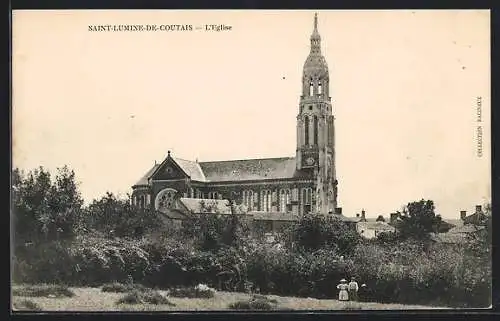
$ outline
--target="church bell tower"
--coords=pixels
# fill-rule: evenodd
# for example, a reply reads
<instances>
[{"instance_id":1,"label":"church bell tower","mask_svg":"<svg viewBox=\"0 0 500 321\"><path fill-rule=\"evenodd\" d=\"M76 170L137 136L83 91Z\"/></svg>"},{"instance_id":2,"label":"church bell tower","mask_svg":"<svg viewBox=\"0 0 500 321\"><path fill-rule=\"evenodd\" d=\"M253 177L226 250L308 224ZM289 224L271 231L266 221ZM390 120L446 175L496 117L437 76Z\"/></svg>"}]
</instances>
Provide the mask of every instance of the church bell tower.
<instances>
[{"instance_id":1,"label":"church bell tower","mask_svg":"<svg viewBox=\"0 0 500 321\"><path fill-rule=\"evenodd\" d=\"M318 17L315 13L313 30L310 40L310 52L304 64L302 82L302 95L300 96L299 111L297 118L297 138L296 161L298 170L307 169L313 171L316 182L316 212L323 214L334 212L337 206L337 182L335 168L334 119L331 98L329 94L329 74L327 62L321 52L321 39L318 29Z\"/></svg>"}]
</instances>

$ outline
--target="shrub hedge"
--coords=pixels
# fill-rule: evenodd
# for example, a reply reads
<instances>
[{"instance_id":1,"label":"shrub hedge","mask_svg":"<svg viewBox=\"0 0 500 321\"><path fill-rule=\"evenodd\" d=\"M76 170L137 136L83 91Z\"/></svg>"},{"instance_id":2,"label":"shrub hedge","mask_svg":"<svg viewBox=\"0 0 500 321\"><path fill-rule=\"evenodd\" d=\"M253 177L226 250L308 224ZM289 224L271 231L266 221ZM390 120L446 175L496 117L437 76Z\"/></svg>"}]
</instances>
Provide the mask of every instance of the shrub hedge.
<instances>
[{"instance_id":1,"label":"shrub hedge","mask_svg":"<svg viewBox=\"0 0 500 321\"><path fill-rule=\"evenodd\" d=\"M131 240L112 240L86 237L70 243L52 242L14 252L14 281L24 283L46 283L50 282L90 286L113 282L125 282L130 274L135 282L151 287L168 288L197 285L201 283L220 290L252 292L256 293L323 298L337 298L336 285L340 279L356 276L358 282L367 284L371 296L379 302L444 305L458 307L486 307L490 305L491 291L491 266L464 247L450 247L442 245L434 245L427 248L407 242L395 245L361 243L357 246L350 256L342 257L332 249L322 249L310 252L251 242L239 248L223 248L217 251L202 251L188 244L173 241Z\"/></svg>"}]
</instances>

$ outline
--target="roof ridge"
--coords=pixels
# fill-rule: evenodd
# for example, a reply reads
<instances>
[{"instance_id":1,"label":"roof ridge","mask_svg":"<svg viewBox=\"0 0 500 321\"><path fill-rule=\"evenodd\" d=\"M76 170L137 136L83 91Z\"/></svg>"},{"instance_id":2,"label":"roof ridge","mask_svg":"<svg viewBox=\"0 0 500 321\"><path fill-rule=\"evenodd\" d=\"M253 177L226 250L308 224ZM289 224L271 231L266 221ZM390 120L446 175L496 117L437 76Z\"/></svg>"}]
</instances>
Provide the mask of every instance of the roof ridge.
<instances>
[{"instance_id":1,"label":"roof ridge","mask_svg":"<svg viewBox=\"0 0 500 321\"><path fill-rule=\"evenodd\" d=\"M242 159L224 160L218 160L206 161L202 161L198 162L199 164L208 163L220 163L227 162L246 161L267 160L287 159L293 159L296 157L291 156L288 156L284 157L278 157L260 158L256 158Z\"/></svg>"},{"instance_id":2,"label":"roof ridge","mask_svg":"<svg viewBox=\"0 0 500 321\"><path fill-rule=\"evenodd\" d=\"M196 163L196 161L194 161L182 158L176 157L171 157L175 160L179 160L186 161L194 163Z\"/></svg>"}]
</instances>

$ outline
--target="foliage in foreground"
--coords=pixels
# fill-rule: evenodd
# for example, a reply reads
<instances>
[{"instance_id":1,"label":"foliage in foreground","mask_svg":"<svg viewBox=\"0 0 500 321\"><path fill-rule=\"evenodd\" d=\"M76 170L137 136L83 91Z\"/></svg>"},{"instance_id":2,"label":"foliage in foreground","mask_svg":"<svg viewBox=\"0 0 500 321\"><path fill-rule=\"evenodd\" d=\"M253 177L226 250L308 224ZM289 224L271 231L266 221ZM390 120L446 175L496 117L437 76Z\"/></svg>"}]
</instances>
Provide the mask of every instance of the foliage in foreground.
<instances>
[{"instance_id":1,"label":"foliage in foreground","mask_svg":"<svg viewBox=\"0 0 500 321\"><path fill-rule=\"evenodd\" d=\"M174 288L169 290L168 295L172 297L185 298L213 298L215 295L215 290L203 284L198 285L193 287L186 287Z\"/></svg>"},{"instance_id":2,"label":"foliage in foreground","mask_svg":"<svg viewBox=\"0 0 500 321\"><path fill-rule=\"evenodd\" d=\"M245 300L240 300L229 304L228 308L234 310L272 310L277 309L278 305L276 299L269 299L268 297L261 295L255 295L250 298Z\"/></svg>"},{"instance_id":3,"label":"foliage in foreground","mask_svg":"<svg viewBox=\"0 0 500 321\"><path fill-rule=\"evenodd\" d=\"M397 234L381 236L378 243L362 242L358 235L339 221L315 217L306 217L292 227L281 245L270 245L249 239L245 224L235 215L221 219L214 215L204 215L199 222L195 220L186 223L183 230L184 235L196 236L193 244L170 239L154 240L138 238L148 230L139 228L143 226L155 226L155 217L138 215L127 203L109 194L95 202L84 211L74 172L65 167L53 177L42 168L25 175L19 171L13 172L13 218L16 238L13 277L15 282L26 283L54 282L65 284L90 286L114 281L125 282L130 275L135 282L165 287L192 286L201 283L226 291L250 291L287 295L332 298L337 294L334 286L340 278L355 276L363 283L367 283L377 301L390 302L449 305L459 307L488 307L491 301L491 223L466 244L455 246L428 243L428 237L440 224L440 218L435 214L433 201L409 202L403 211ZM65 296L64 291L53 293L39 289L28 292L32 296ZM81 234L92 229L100 230L103 235ZM136 239L112 238L120 235L133 235ZM411 239L420 239L416 244Z\"/></svg>"},{"instance_id":4,"label":"foliage in foreground","mask_svg":"<svg viewBox=\"0 0 500 321\"><path fill-rule=\"evenodd\" d=\"M117 282L112 282L114 283L109 283L105 284L101 287L101 291L104 292L124 293L134 291L134 290L139 291L146 291L149 289L140 284L125 284Z\"/></svg>"},{"instance_id":5,"label":"foliage in foreground","mask_svg":"<svg viewBox=\"0 0 500 321\"><path fill-rule=\"evenodd\" d=\"M67 286L58 284L40 284L38 285L31 285L19 287L12 290L12 294L15 296L34 297L72 297L75 295L73 291L68 288Z\"/></svg>"},{"instance_id":6,"label":"foliage in foreground","mask_svg":"<svg viewBox=\"0 0 500 321\"><path fill-rule=\"evenodd\" d=\"M361 282L367 284L371 291L371 295L377 302L442 305L460 307L486 307L490 305L491 295L491 267L486 250L480 257L477 251L471 251L469 245L451 246L436 244L426 248L420 243L407 241L389 245L370 243L359 244L351 255L343 258L334 249L322 249L314 252L293 250L282 247L258 243L249 243L241 249L225 248L218 251L201 251L189 245L173 242L140 240L132 241L122 240L118 241L86 238L69 246L46 244L41 249L33 248L28 257L17 258L14 270L18 282L60 282L72 285L84 285L101 284L117 280L125 284L128 276L132 275L135 283L163 288L192 287L202 283L219 290L245 292L251 290L256 293L319 298L335 298L338 294L335 286L340 279L354 276Z\"/></svg>"},{"instance_id":7,"label":"foliage in foreground","mask_svg":"<svg viewBox=\"0 0 500 321\"><path fill-rule=\"evenodd\" d=\"M151 291L143 291L135 290L128 293L123 296L117 300L116 304L142 304L147 303L157 305L163 305L176 306L170 300L157 291L149 290Z\"/></svg>"},{"instance_id":8,"label":"foliage in foreground","mask_svg":"<svg viewBox=\"0 0 500 321\"><path fill-rule=\"evenodd\" d=\"M22 311L42 311L42 308L35 302L31 300L25 299L14 298L13 301L13 307L15 310Z\"/></svg>"}]
</instances>

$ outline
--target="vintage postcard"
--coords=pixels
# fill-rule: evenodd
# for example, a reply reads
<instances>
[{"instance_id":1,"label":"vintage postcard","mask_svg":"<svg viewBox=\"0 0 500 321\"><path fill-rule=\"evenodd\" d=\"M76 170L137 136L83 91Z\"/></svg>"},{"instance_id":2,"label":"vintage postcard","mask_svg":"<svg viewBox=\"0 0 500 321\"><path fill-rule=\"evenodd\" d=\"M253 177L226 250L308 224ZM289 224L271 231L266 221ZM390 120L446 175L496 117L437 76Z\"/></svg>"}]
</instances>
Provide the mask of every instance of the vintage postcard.
<instances>
[{"instance_id":1,"label":"vintage postcard","mask_svg":"<svg viewBox=\"0 0 500 321\"><path fill-rule=\"evenodd\" d=\"M293 11L237 10L65 10L41 11L15 10L12 15L12 310L17 311L244 311L394 310L490 308L491 296L490 12L486 10L297 10Z\"/></svg>"}]
</instances>

